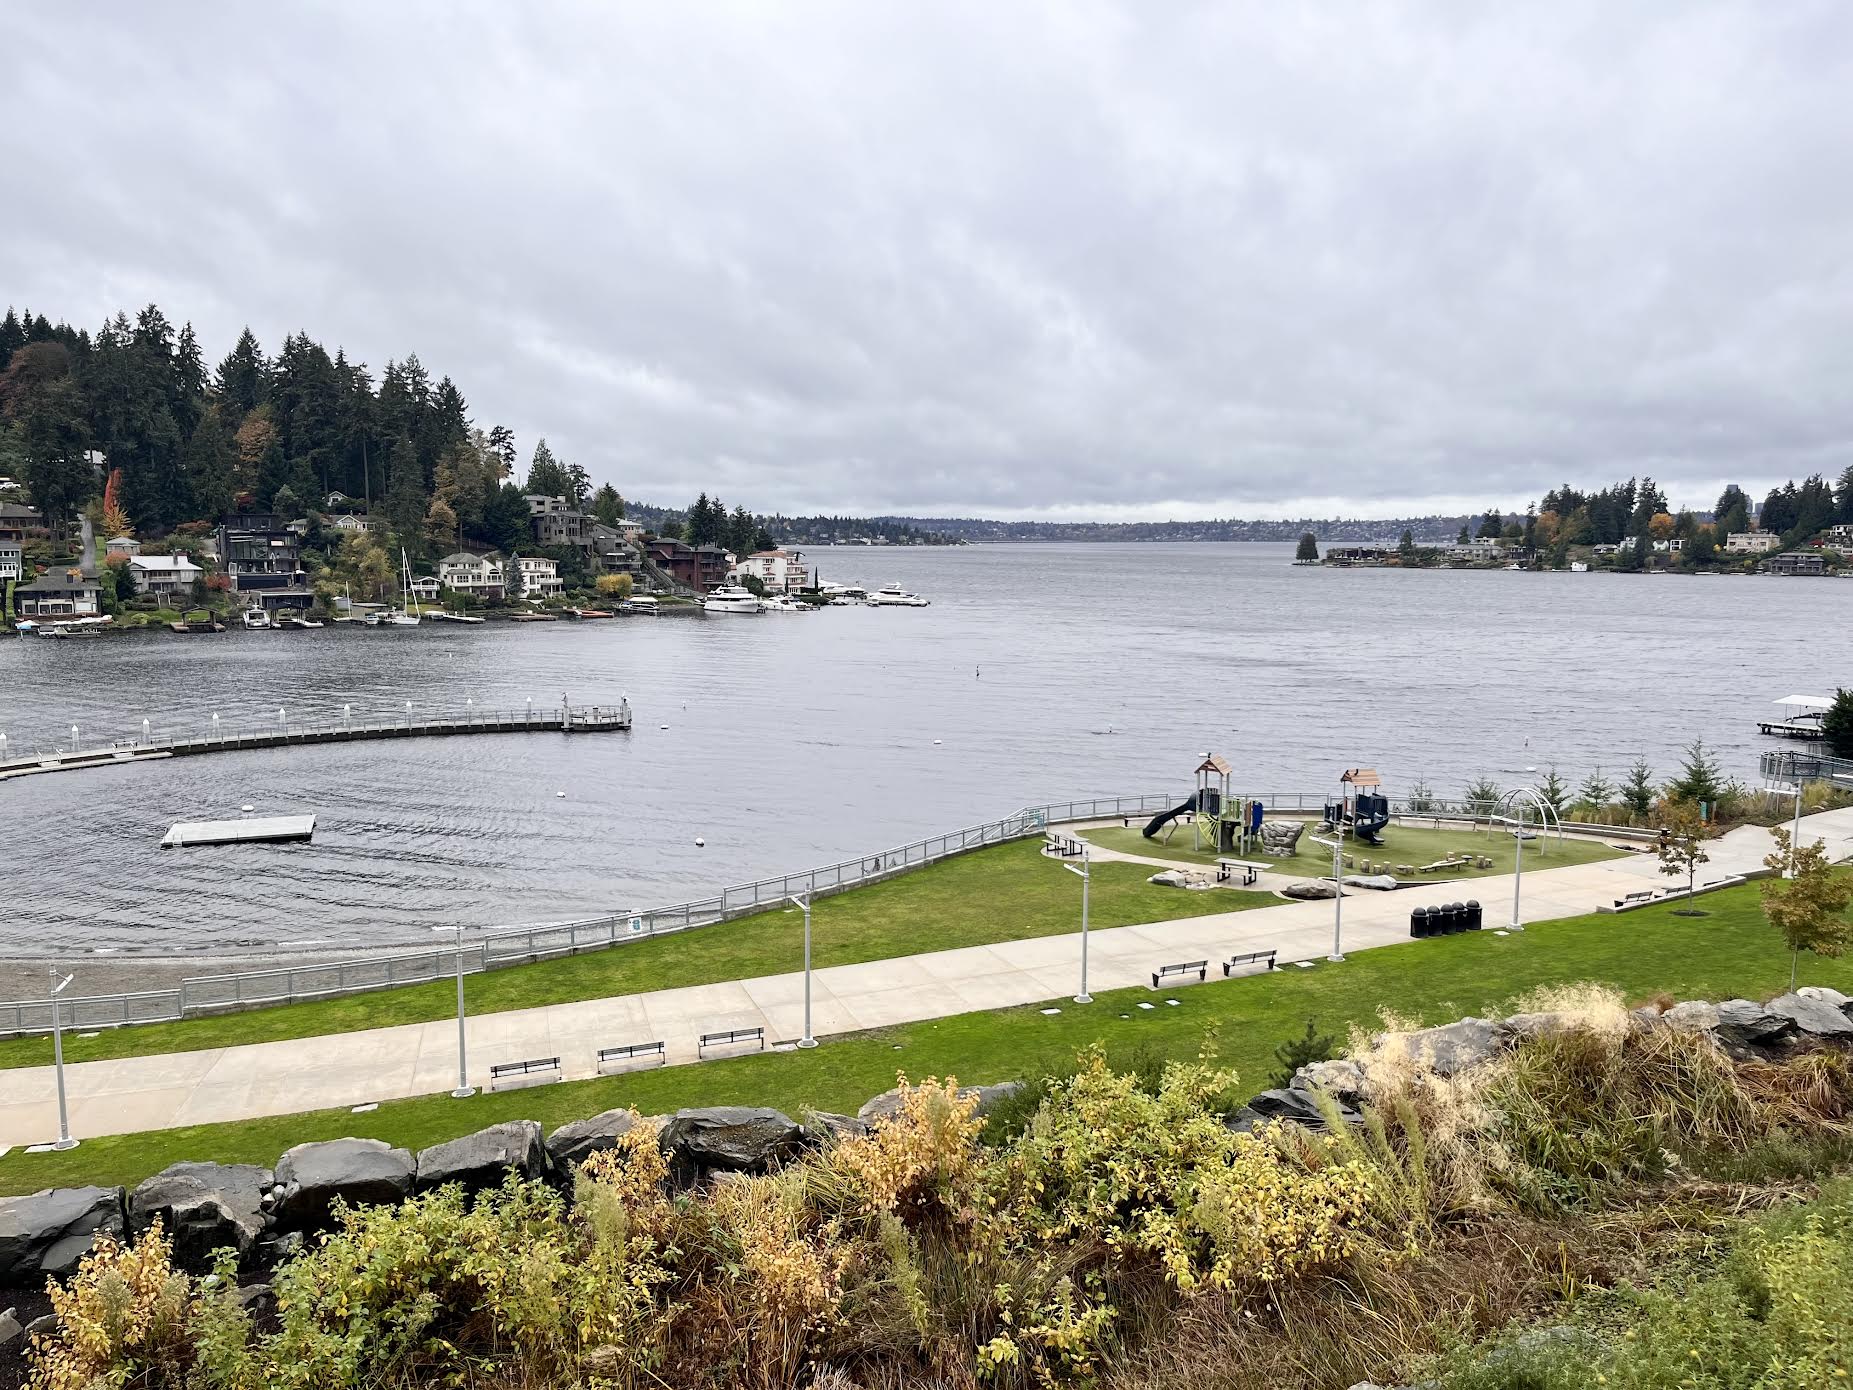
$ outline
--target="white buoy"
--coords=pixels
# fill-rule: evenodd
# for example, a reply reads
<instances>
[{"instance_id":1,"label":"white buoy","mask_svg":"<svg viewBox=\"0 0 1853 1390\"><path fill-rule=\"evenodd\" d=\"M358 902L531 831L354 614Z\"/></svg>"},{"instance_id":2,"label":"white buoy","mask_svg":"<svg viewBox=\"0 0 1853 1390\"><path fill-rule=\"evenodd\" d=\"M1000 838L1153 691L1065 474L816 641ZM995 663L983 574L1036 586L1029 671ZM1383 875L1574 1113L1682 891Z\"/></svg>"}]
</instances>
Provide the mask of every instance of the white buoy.
<instances>
[{"instance_id":1,"label":"white buoy","mask_svg":"<svg viewBox=\"0 0 1853 1390\"><path fill-rule=\"evenodd\" d=\"M661 730L668 730L669 726L667 724L663 724L659 726Z\"/></svg>"},{"instance_id":2,"label":"white buoy","mask_svg":"<svg viewBox=\"0 0 1853 1390\"><path fill-rule=\"evenodd\" d=\"M942 746L942 740L936 739L932 741L934 746Z\"/></svg>"},{"instance_id":3,"label":"white buoy","mask_svg":"<svg viewBox=\"0 0 1853 1390\"><path fill-rule=\"evenodd\" d=\"M564 798L566 794L564 790L556 792L556 797L560 798Z\"/></svg>"},{"instance_id":4,"label":"white buoy","mask_svg":"<svg viewBox=\"0 0 1853 1390\"><path fill-rule=\"evenodd\" d=\"M250 804L245 804L240 807L241 812L247 814L254 811L254 806Z\"/></svg>"},{"instance_id":5,"label":"white buoy","mask_svg":"<svg viewBox=\"0 0 1853 1390\"><path fill-rule=\"evenodd\" d=\"M694 844L698 847L705 847L705 840L701 837L697 837Z\"/></svg>"}]
</instances>

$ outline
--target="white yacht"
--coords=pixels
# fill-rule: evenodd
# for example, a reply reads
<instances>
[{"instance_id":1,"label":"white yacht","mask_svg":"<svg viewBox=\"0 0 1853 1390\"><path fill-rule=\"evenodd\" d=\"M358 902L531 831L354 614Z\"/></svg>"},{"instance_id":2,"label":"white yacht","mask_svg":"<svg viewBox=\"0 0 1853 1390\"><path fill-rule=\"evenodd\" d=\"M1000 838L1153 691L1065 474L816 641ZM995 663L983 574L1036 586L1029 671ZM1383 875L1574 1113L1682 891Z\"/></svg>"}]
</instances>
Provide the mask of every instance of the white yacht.
<instances>
[{"instance_id":1,"label":"white yacht","mask_svg":"<svg viewBox=\"0 0 1853 1390\"><path fill-rule=\"evenodd\" d=\"M633 595L632 597L621 602L619 606L621 612L653 615L659 612L658 600L654 596L644 595Z\"/></svg>"},{"instance_id":2,"label":"white yacht","mask_svg":"<svg viewBox=\"0 0 1853 1390\"><path fill-rule=\"evenodd\" d=\"M401 608L371 612L365 619L367 626L382 627L407 627L420 625L422 613L412 592L409 562L406 553L402 548L402 581Z\"/></svg>"},{"instance_id":3,"label":"white yacht","mask_svg":"<svg viewBox=\"0 0 1853 1390\"><path fill-rule=\"evenodd\" d=\"M869 606L899 606L920 607L929 606L929 600L902 589L898 583L891 583L870 596L866 601Z\"/></svg>"},{"instance_id":4,"label":"white yacht","mask_svg":"<svg viewBox=\"0 0 1853 1390\"><path fill-rule=\"evenodd\" d=\"M786 594L771 595L760 601L761 612L805 612L810 606Z\"/></svg>"},{"instance_id":5,"label":"white yacht","mask_svg":"<svg viewBox=\"0 0 1853 1390\"><path fill-rule=\"evenodd\" d=\"M243 611L242 616L243 627L247 629L268 629L272 627L272 622L269 613L261 607L254 606Z\"/></svg>"},{"instance_id":6,"label":"white yacht","mask_svg":"<svg viewBox=\"0 0 1853 1390\"><path fill-rule=\"evenodd\" d=\"M737 585L725 584L715 588L707 594L703 602L703 612L711 614L758 614L761 610L760 600L747 589Z\"/></svg>"}]
</instances>

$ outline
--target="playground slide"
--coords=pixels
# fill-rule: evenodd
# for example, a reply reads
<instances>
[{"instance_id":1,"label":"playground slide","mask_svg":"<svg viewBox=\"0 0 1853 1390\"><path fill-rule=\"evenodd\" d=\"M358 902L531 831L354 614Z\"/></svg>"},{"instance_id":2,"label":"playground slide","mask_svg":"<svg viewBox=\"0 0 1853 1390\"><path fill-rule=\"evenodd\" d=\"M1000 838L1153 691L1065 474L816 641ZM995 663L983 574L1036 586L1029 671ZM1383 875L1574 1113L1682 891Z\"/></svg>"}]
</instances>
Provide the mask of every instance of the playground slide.
<instances>
[{"instance_id":1,"label":"playground slide","mask_svg":"<svg viewBox=\"0 0 1853 1390\"><path fill-rule=\"evenodd\" d=\"M1202 809L1208 814L1214 814L1220 809L1220 794L1213 790L1205 790L1193 794L1182 804L1153 818L1143 830L1144 838L1153 838L1169 824L1180 817L1198 810L1200 800Z\"/></svg>"},{"instance_id":2,"label":"playground slide","mask_svg":"<svg viewBox=\"0 0 1853 1390\"><path fill-rule=\"evenodd\" d=\"M1390 819L1388 798L1383 796L1365 795L1361 794L1354 798L1354 809L1352 820L1354 833L1357 838L1373 846L1381 844L1380 833L1387 825Z\"/></svg>"}]
</instances>

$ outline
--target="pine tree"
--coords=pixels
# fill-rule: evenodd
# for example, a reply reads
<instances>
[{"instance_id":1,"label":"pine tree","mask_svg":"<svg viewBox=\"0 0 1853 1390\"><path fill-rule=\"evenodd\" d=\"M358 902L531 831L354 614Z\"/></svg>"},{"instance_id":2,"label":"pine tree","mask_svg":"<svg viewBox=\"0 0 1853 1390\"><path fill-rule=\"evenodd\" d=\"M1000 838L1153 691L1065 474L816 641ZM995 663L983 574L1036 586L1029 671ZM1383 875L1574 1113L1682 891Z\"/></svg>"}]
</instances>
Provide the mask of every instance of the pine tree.
<instances>
[{"instance_id":1,"label":"pine tree","mask_svg":"<svg viewBox=\"0 0 1853 1390\"><path fill-rule=\"evenodd\" d=\"M1297 545L1295 559L1301 561L1312 561L1320 559L1316 534L1310 531L1302 534Z\"/></svg>"},{"instance_id":2,"label":"pine tree","mask_svg":"<svg viewBox=\"0 0 1853 1390\"><path fill-rule=\"evenodd\" d=\"M527 494L551 497L570 497L572 489L567 471L558 461L544 438L537 441L524 490Z\"/></svg>"},{"instance_id":3,"label":"pine tree","mask_svg":"<svg viewBox=\"0 0 1853 1390\"><path fill-rule=\"evenodd\" d=\"M193 515L198 519L217 519L230 512L234 493L236 452L226 434L221 406L215 403L205 411L187 442L185 457L185 468Z\"/></svg>"},{"instance_id":4,"label":"pine tree","mask_svg":"<svg viewBox=\"0 0 1853 1390\"><path fill-rule=\"evenodd\" d=\"M605 484L599 488L593 499L592 514L600 522L608 526L614 526L624 519L624 501L612 484Z\"/></svg>"},{"instance_id":5,"label":"pine tree","mask_svg":"<svg viewBox=\"0 0 1853 1390\"><path fill-rule=\"evenodd\" d=\"M1853 692L1837 688L1834 700L1822 719L1822 735L1831 755L1840 758L1853 758Z\"/></svg>"},{"instance_id":6,"label":"pine tree","mask_svg":"<svg viewBox=\"0 0 1853 1390\"><path fill-rule=\"evenodd\" d=\"M1657 790L1654 783L1652 770L1643 757L1636 759L1621 787L1621 799L1632 817L1643 819L1651 815L1657 799Z\"/></svg>"},{"instance_id":7,"label":"pine tree","mask_svg":"<svg viewBox=\"0 0 1853 1390\"><path fill-rule=\"evenodd\" d=\"M233 349L220 364L217 371L218 390L228 409L234 426L248 413L264 403L268 397L268 364L256 338L247 325L243 330Z\"/></svg>"},{"instance_id":8,"label":"pine tree","mask_svg":"<svg viewBox=\"0 0 1853 1390\"><path fill-rule=\"evenodd\" d=\"M1726 791L1720 767L1701 740L1695 739L1684 751L1680 773L1666 787L1668 798L1676 802L1715 805Z\"/></svg>"},{"instance_id":9,"label":"pine tree","mask_svg":"<svg viewBox=\"0 0 1853 1390\"><path fill-rule=\"evenodd\" d=\"M1577 788L1576 805L1597 813L1605 811L1615 800L1619 790L1606 779L1599 765Z\"/></svg>"}]
</instances>

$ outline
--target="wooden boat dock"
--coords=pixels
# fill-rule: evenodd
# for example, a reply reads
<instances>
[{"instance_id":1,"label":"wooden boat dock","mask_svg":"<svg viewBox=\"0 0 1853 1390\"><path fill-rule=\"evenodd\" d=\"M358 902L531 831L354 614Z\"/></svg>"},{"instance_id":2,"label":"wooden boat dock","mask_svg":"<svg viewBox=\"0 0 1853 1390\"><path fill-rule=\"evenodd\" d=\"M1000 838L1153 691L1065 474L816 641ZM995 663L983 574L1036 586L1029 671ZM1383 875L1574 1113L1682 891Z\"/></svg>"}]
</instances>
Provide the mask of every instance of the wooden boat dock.
<instances>
[{"instance_id":1,"label":"wooden boat dock","mask_svg":"<svg viewBox=\"0 0 1853 1390\"><path fill-rule=\"evenodd\" d=\"M312 838L316 819L314 814L271 817L249 817L236 820L176 823L167 831L161 842L162 848L177 848L245 843L273 843L307 841Z\"/></svg>"},{"instance_id":2,"label":"wooden boat dock","mask_svg":"<svg viewBox=\"0 0 1853 1390\"><path fill-rule=\"evenodd\" d=\"M282 710L274 724L168 737L151 734L135 739L84 747L75 737L70 745L0 759L0 781L14 777L123 764L162 758L270 748L386 739L532 733L574 734L629 731L633 718L627 699L614 706L562 705L552 709L533 708L508 711L465 710L426 714L410 711L398 716L354 717L344 711L338 718L322 720L293 720Z\"/></svg>"}]
</instances>

